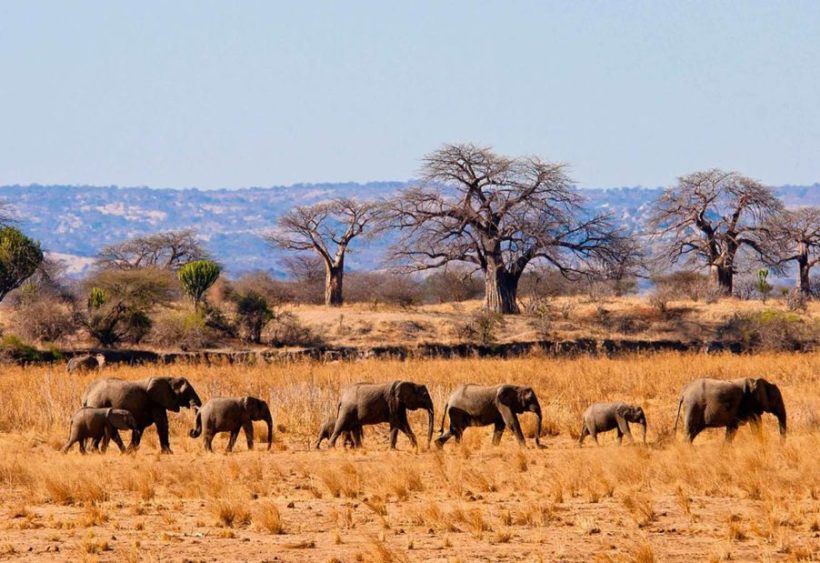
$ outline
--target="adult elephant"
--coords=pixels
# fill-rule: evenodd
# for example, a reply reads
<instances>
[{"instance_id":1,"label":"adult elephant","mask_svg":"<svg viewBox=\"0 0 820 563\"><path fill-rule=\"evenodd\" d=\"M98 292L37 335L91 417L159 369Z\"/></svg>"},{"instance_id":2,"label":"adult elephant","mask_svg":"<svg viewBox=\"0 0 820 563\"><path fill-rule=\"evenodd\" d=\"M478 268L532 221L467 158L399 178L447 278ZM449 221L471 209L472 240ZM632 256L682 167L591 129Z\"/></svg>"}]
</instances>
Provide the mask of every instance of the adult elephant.
<instances>
[{"instance_id":1,"label":"adult elephant","mask_svg":"<svg viewBox=\"0 0 820 563\"><path fill-rule=\"evenodd\" d=\"M330 447L334 447L339 435L346 431L354 434L354 448L361 445L361 426L382 423L390 423L390 448L395 450L398 432L402 431L409 439L413 447L417 447L417 441L407 419L407 410L425 409L428 413L428 437L427 444L429 448L432 437L434 412L433 403L426 386L407 381L395 381L381 384L360 383L349 386L343 390L339 402L335 428L329 442Z\"/></svg>"},{"instance_id":2,"label":"adult elephant","mask_svg":"<svg viewBox=\"0 0 820 563\"><path fill-rule=\"evenodd\" d=\"M684 408L684 431L690 444L704 428L726 427L726 440L731 441L740 425L749 422L755 425L759 424L761 415L766 412L777 416L781 436L785 436L787 429L786 411L781 392L777 386L762 378L752 378L729 380L702 378L691 382L682 390L674 427L676 431L681 409Z\"/></svg>"},{"instance_id":3,"label":"adult elephant","mask_svg":"<svg viewBox=\"0 0 820 563\"><path fill-rule=\"evenodd\" d=\"M179 412L180 408L199 408L202 403L194 388L186 378L176 377L155 377L147 379L134 381L127 381L115 378L104 378L96 380L90 384L83 394L82 401L83 406L100 408L111 407L131 411L138 425L132 432L131 442L128 449L133 451L138 448L144 429L156 423L162 453L172 453L169 442L167 411Z\"/></svg>"},{"instance_id":4,"label":"adult elephant","mask_svg":"<svg viewBox=\"0 0 820 563\"><path fill-rule=\"evenodd\" d=\"M445 406L439 436L435 442L439 448L451 437L455 437L456 441L460 442L464 429L470 426L483 426L494 425L493 444L499 443L505 428L509 427L522 447L526 443L517 416L525 412L535 413L537 420L535 440L537 446L541 447L540 438L542 419L542 411L535 393L532 388L507 384L492 386L480 386L472 384L466 384L458 388L450 395ZM444 421L449 414L450 426L448 432L444 434Z\"/></svg>"}]
</instances>

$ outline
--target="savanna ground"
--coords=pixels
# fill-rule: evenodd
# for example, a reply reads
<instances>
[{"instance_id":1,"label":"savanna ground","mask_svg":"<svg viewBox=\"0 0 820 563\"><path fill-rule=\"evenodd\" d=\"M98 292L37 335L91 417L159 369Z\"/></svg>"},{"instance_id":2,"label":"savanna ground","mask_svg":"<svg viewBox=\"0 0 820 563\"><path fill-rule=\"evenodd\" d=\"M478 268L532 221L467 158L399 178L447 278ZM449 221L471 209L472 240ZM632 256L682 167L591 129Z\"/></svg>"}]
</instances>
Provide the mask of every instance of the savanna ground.
<instances>
[{"instance_id":1,"label":"savanna ground","mask_svg":"<svg viewBox=\"0 0 820 563\"><path fill-rule=\"evenodd\" d=\"M712 303L687 299L654 299L643 296L612 297L563 296L521 303L525 314L504 317L492 329L492 340L499 342L514 342L550 339L607 338L696 341L732 338L730 324L734 318L765 316L785 319L797 323L806 323L815 333L817 320L820 316L820 301L809 301L805 310L799 313L791 312L783 299L771 299L767 301L724 298ZM453 343L469 340L464 327L475 326L473 317L484 310L483 301L470 301L402 307L395 305L355 303L330 310L326 307L310 305L290 305L285 308L296 316L302 324L331 346L410 345L421 343Z\"/></svg>"},{"instance_id":2,"label":"savanna ground","mask_svg":"<svg viewBox=\"0 0 820 563\"><path fill-rule=\"evenodd\" d=\"M0 559L123 560L495 561L500 560L650 561L735 560L808 560L820 558L820 390L820 353L738 356L667 353L615 358L605 357L383 361L214 366L105 367L104 375L135 379L163 373L188 376L202 397L254 395L268 400L274 413L275 441L272 451L247 451L241 437L234 454L224 455L225 435L214 441L218 453L205 454L201 441L188 438L194 412L170 413L174 456L159 456L155 431L149 428L137 454L121 456L113 445L106 455L60 454L70 414L78 407L83 388L99 374L67 375L63 367L4 367L0 375ZM512 382L534 385L544 409L545 450L520 449L508 432L499 447L490 446L491 428L469 429L462 444L447 443L443 451L413 450L401 435L398 451L387 451L386 428L367 427L362 451L309 449L320 420L333 410L340 386L353 381L408 379L427 384L438 410L456 384ZM720 379L762 375L781 386L788 410L790 435L782 443L769 416L760 436L743 427L732 445L724 445L719 430L705 431L691 448L672 434L678 391L690 379L707 374ZM580 413L591 401L623 400L642 404L649 420L648 446L615 446L614 435L603 436L601 447L576 445ZM424 413L413 413L411 423L419 437L426 435ZM530 437L535 427L531 415L522 415L522 424Z\"/></svg>"}]
</instances>

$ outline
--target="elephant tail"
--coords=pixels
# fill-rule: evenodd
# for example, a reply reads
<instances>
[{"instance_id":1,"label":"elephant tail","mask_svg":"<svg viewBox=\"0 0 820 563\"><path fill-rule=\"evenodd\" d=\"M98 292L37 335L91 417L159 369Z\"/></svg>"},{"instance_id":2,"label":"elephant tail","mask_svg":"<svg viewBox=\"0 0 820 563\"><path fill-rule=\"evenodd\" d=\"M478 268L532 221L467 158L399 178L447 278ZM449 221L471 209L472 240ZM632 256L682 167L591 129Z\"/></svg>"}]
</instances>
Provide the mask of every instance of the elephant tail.
<instances>
[{"instance_id":1,"label":"elephant tail","mask_svg":"<svg viewBox=\"0 0 820 563\"><path fill-rule=\"evenodd\" d=\"M189 431L189 435L191 438L195 438L199 437L202 431L201 410L198 410L196 415L195 424L195 428Z\"/></svg>"},{"instance_id":2,"label":"elephant tail","mask_svg":"<svg viewBox=\"0 0 820 563\"><path fill-rule=\"evenodd\" d=\"M444 407L441 422L441 423L439 432L441 436L444 432L444 425L448 410L449 405L447 402Z\"/></svg>"},{"instance_id":3,"label":"elephant tail","mask_svg":"<svg viewBox=\"0 0 820 563\"><path fill-rule=\"evenodd\" d=\"M679 402L675 420L675 423L673 429L673 435L676 435L677 431L677 427L680 415L683 400L683 396L681 396L679 400Z\"/></svg>"}]
</instances>

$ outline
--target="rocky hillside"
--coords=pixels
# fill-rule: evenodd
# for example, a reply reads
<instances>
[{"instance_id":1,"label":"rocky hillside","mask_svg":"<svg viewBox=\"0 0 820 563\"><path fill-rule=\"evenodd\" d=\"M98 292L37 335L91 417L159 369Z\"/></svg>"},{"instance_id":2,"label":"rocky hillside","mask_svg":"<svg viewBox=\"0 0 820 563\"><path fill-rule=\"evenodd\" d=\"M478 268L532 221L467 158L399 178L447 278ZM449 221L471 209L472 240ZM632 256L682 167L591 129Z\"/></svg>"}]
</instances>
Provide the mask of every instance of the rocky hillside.
<instances>
[{"instance_id":1,"label":"rocky hillside","mask_svg":"<svg viewBox=\"0 0 820 563\"><path fill-rule=\"evenodd\" d=\"M0 186L0 199L10 204L25 231L40 241L46 250L65 260L72 272L79 273L91 263L91 259L102 246L137 235L162 230L193 228L231 274L258 269L279 272L281 252L267 247L261 236L272 227L279 216L295 205L309 204L333 197L344 196L366 199L387 197L407 184L400 182L374 182L366 183L299 184L287 187L255 188L227 190L171 189L71 186ZM632 228L639 227L651 202L660 192L659 188L622 187L584 190L592 209L610 210L619 221ZM812 186L784 186L777 190L788 206L820 205L820 183ZM370 269L380 267L380 258L388 239L368 242L368 251L350 255L349 266L355 269Z\"/></svg>"}]
</instances>

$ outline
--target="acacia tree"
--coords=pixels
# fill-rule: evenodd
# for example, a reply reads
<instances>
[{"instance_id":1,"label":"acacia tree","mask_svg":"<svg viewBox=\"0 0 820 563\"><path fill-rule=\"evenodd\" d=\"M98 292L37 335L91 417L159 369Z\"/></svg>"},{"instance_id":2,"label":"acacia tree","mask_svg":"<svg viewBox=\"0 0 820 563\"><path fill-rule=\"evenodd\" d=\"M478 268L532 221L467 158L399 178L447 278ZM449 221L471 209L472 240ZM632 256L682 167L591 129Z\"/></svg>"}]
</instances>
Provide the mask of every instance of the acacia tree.
<instances>
[{"instance_id":1,"label":"acacia tree","mask_svg":"<svg viewBox=\"0 0 820 563\"><path fill-rule=\"evenodd\" d=\"M505 314L518 313L517 292L519 280L527 267L534 261L545 261L564 275L572 278L593 273L592 264L615 264L629 247L623 233L611 225L608 215L592 215L582 208L583 199L574 188L563 164L545 162L536 157L511 158L472 144L451 144L424 157L420 185L407 189L390 203L386 212L387 220L401 230L400 240L393 248L393 258L408 263L409 268L418 270L439 268L450 262L467 262L483 273L485 282L485 304L488 310Z\"/></svg>"},{"instance_id":2,"label":"acacia tree","mask_svg":"<svg viewBox=\"0 0 820 563\"><path fill-rule=\"evenodd\" d=\"M199 311L204 298L205 293L216 281L220 274L221 270L218 264L209 260L197 260L186 264L179 269L177 273L179 281L184 292L190 296L194 304L196 311Z\"/></svg>"},{"instance_id":3,"label":"acacia tree","mask_svg":"<svg viewBox=\"0 0 820 563\"><path fill-rule=\"evenodd\" d=\"M362 234L375 217L377 206L372 202L361 202L346 198L338 198L333 200L310 206L298 206L280 218L277 231L267 236L268 242L274 246L290 250L315 252L322 260L325 270L325 304L329 306L339 306L343 304L343 291L344 261L352 240Z\"/></svg>"},{"instance_id":4,"label":"acacia tree","mask_svg":"<svg viewBox=\"0 0 820 563\"><path fill-rule=\"evenodd\" d=\"M675 263L703 264L708 267L711 282L727 294L731 294L738 253L743 247L748 247L765 261L776 253L772 240L761 226L765 217L782 211L782 204L769 188L736 172L711 169L690 174L679 178L677 185L666 189L654 203L650 214L649 225L658 241L661 255Z\"/></svg>"},{"instance_id":5,"label":"acacia tree","mask_svg":"<svg viewBox=\"0 0 820 563\"><path fill-rule=\"evenodd\" d=\"M209 259L209 254L196 239L194 230L185 230L161 232L144 236L140 236L115 244L104 247L99 253L96 261L99 268L106 269L118 269L125 270L146 267L156 267L175 270L190 262Z\"/></svg>"},{"instance_id":6,"label":"acacia tree","mask_svg":"<svg viewBox=\"0 0 820 563\"><path fill-rule=\"evenodd\" d=\"M796 262L798 267L797 278L797 286L804 295L810 295L812 291L810 277L812 268L820 262L820 208L814 207L807 207L794 210L788 210L778 215L772 216L766 227L779 244L781 253L776 262L778 266L792 261Z\"/></svg>"}]
</instances>

